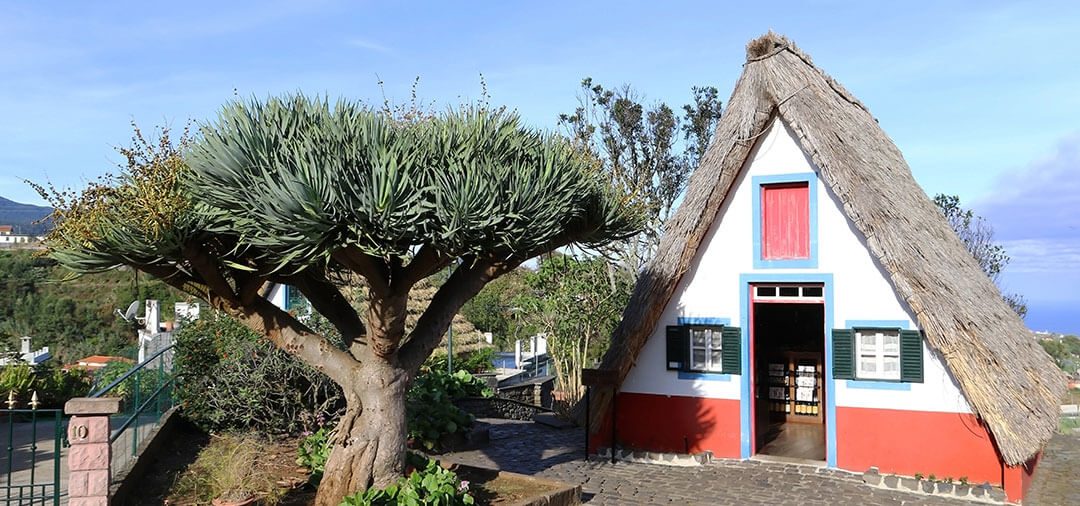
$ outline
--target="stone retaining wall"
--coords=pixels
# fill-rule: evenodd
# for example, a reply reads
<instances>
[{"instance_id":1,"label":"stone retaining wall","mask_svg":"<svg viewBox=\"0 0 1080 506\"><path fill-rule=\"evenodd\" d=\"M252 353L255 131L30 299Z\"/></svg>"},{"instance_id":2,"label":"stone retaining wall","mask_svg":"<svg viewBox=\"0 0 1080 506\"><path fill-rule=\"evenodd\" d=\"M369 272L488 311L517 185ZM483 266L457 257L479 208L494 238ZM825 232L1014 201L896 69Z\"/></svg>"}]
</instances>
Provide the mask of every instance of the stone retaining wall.
<instances>
[{"instance_id":1,"label":"stone retaining wall","mask_svg":"<svg viewBox=\"0 0 1080 506\"><path fill-rule=\"evenodd\" d=\"M553 401L553 393L555 380L555 376L546 376L532 379L524 382L496 389L496 396L550 409Z\"/></svg>"},{"instance_id":2,"label":"stone retaining wall","mask_svg":"<svg viewBox=\"0 0 1080 506\"><path fill-rule=\"evenodd\" d=\"M478 418L496 418L528 421L533 419L533 416L539 413L547 413L552 411L538 406L506 398L494 397L490 398L474 397L469 397L456 400L455 405Z\"/></svg>"}]
</instances>

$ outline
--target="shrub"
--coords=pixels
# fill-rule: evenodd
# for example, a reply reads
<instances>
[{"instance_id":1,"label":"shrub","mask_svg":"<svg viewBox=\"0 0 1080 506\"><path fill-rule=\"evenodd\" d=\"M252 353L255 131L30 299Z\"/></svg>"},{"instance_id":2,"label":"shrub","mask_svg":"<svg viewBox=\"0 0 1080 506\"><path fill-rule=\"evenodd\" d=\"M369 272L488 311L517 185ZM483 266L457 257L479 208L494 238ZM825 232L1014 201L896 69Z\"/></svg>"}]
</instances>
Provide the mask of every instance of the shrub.
<instances>
[{"instance_id":1,"label":"shrub","mask_svg":"<svg viewBox=\"0 0 1080 506\"><path fill-rule=\"evenodd\" d=\"M187 418L204 430L213 431L252 429L272 433L293 433L318 427L321 420L336 418L344 404L341 389L327 376L277 348L236 320L220 314L206 314L197 321L182 328L176 336L175 371L178 377L178 395Z\"/></svg>"},{"instance_id":2,"label":"shrub","mask_svg":"<svg viewBox=\"0 0 1080 506\"><path fill-rule=\"evenodd\" d=\"M0 393L5 401L9 392L13 392L19 407L27 407L35 391L38 395L39 408L61 408L70 398L88 395L90 387L90 378L84 371L77 369L65 371L50 365L32 366L26 363L19 363L0 368Z\"/></svg>"},{"instance_id":3,"label":"shrub","mask_svg":"<svg viewBox=\"0 0 1080 506\"><path fill-rule=\"evenodd\" d=\"M226 435L214 437L208 445L200 451L196 459L178 478L171 492L173 502L177 502L176 498L195 499L200 504L207 504L218 498L233 501L241 501L254 497L260 497L260 504L274 505L279 502L285 491L278 485L270 463L264 459L265 448L262 442L252 435Z\"/></svg>"},{"instance_id":4,"label":"shrub","mask_svg":"<svg viewBox=\"0 0 1080 506\"><path fill-rule=\"evenodd\" d=\"M409 439L415 444L432 451L438 450L439 440L448 434L465 433L472 425L475 417L456 406L453 401L460 398L474 396L490 397L492 393L485 383L467 372L460 370L452 375L440 370L427 370L418 375L408 393L406 401L406 410Z\"/></svg>"},{"instance_id":5,"label":"shrub","mask_svg":"<svg viewBox=\"0 0 1080 506\"><path fill-rule=\"evenodd\" d=\"M155 391L157 387L167 379L167 375L162 377L156 367L156 361L149 364L136 375L130 376L104 395L108 397L120 397L124 399L126 404L128 399L132 399L136 388L136 378L138 382L139 392L144 399ZM94 374L94 385L92 390L96 391L105 388L130 371L137 365L133 362L121 361L110 361L101 369Z\"/></svg>"},{"instance_id":6,"label":"shrub","mask_svg":"<svg viewBox=\"0 0 1080 506\"><path fill-rule=\"evenodd\" d=\"M333 437L333 430L328 427L323 427L318 430L305 436L301 441L298 448L298 456L296 463L309 471L309 483L317 486L321 480L327 460L331 451L331 441Z\"/></svg>"},{"instance_id":7,"label":"shrub","mask_svg":"<svg viewBox=\"0 0 1080 506\"><path fill-rule=\"evenodd\" d=\"M492 370L494 366L494 360L496 353L495 349L490 347L485 347L472 351L460 353L455 353L454 362L455 370L463 370L474 374L487 372ZM447 354L444 352L440 353L437 351L428 358L425 364L426 369L446 371L448 369L447 360Z\"/></svg>"},{"instance_id":8,"label":"shrub","mask_svg":"<svg viewBox=\"0 0 1080 506\"><path fill-rule=\"evenodd\" d=\"M410 464L417 468L409 476L401 478L394 484L384 489L371 489L343 498L342 506L386 506L404 504L408 505L457 506L474 504L474 498L468 494L468 483L459 480L455 473L440 466L436 461L410 454Z\"/></svg>"}]
</instances>

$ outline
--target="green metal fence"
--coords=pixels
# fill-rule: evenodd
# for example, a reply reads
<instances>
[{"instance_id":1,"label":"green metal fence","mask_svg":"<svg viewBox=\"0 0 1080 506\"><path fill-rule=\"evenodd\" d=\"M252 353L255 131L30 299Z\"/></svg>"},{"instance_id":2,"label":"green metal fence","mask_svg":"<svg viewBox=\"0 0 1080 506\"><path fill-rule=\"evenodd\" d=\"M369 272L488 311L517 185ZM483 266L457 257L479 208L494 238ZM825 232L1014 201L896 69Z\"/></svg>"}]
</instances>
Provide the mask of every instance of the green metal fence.
<instances>
[{"instance_id":1,"label":"green metal fence","mask_svg":"<svg viewBox=\"0 0 1080 506\"><path fill-rule=\"evenodd\" d=\"M59 505L61 492L61 462L62 438L64 431L62 409L37 409L37 395L35 391L29 404L30 409L16 409L17 403L13 393L9 393L7 403L8 409L0 409L0 417L6 418L7 438L5 461L2 467L6 473L4 483L0 485L0 495L8 505Z\"/></svg>"},{"instance_id":2,"label":"green metal fence","mask_svg":"<svg viewBox=\"0 0 1080 506\"><path fill-rule=\"evenodd\" d=\"M107 385L90 394L90 397L122 397L123 411L110 418L111 431L109 440L112 447L114 477L119 470L129 466L137 457L140 445L156 431L164 413L173 408L174 402L173 352L174 344L168 344Z\"/></svg>"}]
</instances>

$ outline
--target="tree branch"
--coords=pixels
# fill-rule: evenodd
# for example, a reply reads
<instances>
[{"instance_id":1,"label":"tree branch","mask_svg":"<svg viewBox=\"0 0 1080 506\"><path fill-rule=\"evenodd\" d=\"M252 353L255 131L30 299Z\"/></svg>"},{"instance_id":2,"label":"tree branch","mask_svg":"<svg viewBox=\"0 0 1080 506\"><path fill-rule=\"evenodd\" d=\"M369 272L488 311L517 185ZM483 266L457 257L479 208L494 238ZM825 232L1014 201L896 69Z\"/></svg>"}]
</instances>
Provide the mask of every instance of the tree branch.
<instances>
[{"instance_id":1,"label":"tree branch","mask_svg":"<svg viewBox=\"0 0 1080 506\"><path fill-rule=\"evenodd\" d=\"M232 286L222 274L219 268L200 246L189 243L183 246L182 253L185 258L190 261L195 272L200 275L207 286L217 295L233 305L240 305L240 299Z\"/></svg>"},{"instance_id":2,"label":"tree branch","mask_svg":"<svg viewBox=\"0 0 1080 506\"><path fill-rule=\"evenodd\" d=\"M243 274L237 273L238 279L238 299L242 305L250 305L257 296L258 298L263 291L264 285L268 284L266 278L253 274Z\"/></svg>"},{"instance_id":3,"label":"tree branch","mask_svg":"<svg viewBox=\"0 0 1080 506\"><path fill-rule=\"evenodd\" d=\"M429 244L424 244L420 248L410 262L404 268L404 282L409 288L419 281L432 275L451 263L452 258L442 255L433 247Z\"/></svg>"},{"instance_id":4,"label":"tree branch","mask_svg":"<svg viewBox=\"0 0 1080 506\"><path fill-rule=\"evenodd\" d=\"M464 304L481 290L488 282L520 265L521 261L501 262L480 261L470 266L463 264L456 269L450 277L435 294L427 308L417 321L415 327L399 351L400 363L409 371L416 371L438 344L444 331L452 322L453 318Z\"/></svg>"},{"instance_id":5,"label":"tree branch","mask_svg":"<svg viewBox=\"0 0 1080 506\"><path fill-rule=\"evenodd\" d=\"M373 293L386 296L390 290L390 275L388 267L383 260L364 253L354 246L350 246L345 248L336 250L332 255L333 259L347 268L362 275L368 282L369 287Z\"/></svg>"},{"instance_id":6,"label":"tree branch","mask_svg":"<svg viewBox=\"0 0 1080 506\"><path fill-rule=\"evenodd\" d=\"M175 267L155 264L147 264L133 267L157 278L168 285L180 291L203 300L207 297L208 289L206 285L192 278Z\"/></svg>"},{"instance_id":7,"label":"tree branch","mask_svg":"<svg viewBox=\"0 0 1080 506\"><path fill-rule=\"evenodd\" d=\"M277 306L264 298L256 298L251 305L241 309L235 309L229 312L254 331L269 338L277 347L295 356L307 364L323 372L334 381L344 387L350 385L358 372L360 363L346 352L338 348ZM211 300L211 305L220 306L221 304Z\"/></svg>"},{"instance_id":8,"label":"tree branch","mask_svg":"<svg viewBox=\"0 0 1080 506\"><path fill-rule=\"evenodd\" d=\"M356 359L363 360L364 352L354 346L359 345L366 347L365 337L367 329L355 308L351 304L337 286L327 279L324 275L312 272L288 278L292 284L300 290L312 305L313 308L330 321L342 336Z\"/></svg>"}]
</instances>

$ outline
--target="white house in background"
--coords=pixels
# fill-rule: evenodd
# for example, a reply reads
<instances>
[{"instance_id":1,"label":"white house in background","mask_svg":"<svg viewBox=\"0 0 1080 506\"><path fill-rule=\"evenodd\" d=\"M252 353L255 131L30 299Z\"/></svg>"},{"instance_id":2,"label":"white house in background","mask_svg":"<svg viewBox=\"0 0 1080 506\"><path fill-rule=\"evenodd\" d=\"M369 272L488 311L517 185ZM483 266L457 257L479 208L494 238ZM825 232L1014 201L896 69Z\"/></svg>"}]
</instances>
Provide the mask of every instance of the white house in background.
<instances>
[{"instance_id":1,"label":"white house in background","mask_svg":"<svg viewBox=\"0 0 1080 506\"><path fill-rule=\"evenodd\" d=\"M0 225L0 247L12 245L29 243L33 239L31 236L19 234L15 234L14 231L13 226L9 225Z\"/></svg>"},{"instance_id":2,"label":"white house in background","mask_svg":"<svg viewBox=\"0 0 1080 506\"><path fill-rule=\"evenodd\" d=\"M200 303L176 302L174 306L174 330L179 330L184 324L192 322L199 318L200 310Z\"/></svg>"},{"instance_id":3,"label":"white house in background","mask_svg":"<svg viewBox=\"0 0 1080 506\"><path fill-rule=\"evenodd\" d=\"M31 365L38 365L50 359L51 355L48 347L43 347L37 350L31 350L31 337L25 336L21 338L20 349L18 355L18 359L0 358L0 366L10 365L21 361Z\"/></svg>"}]
</instances>

